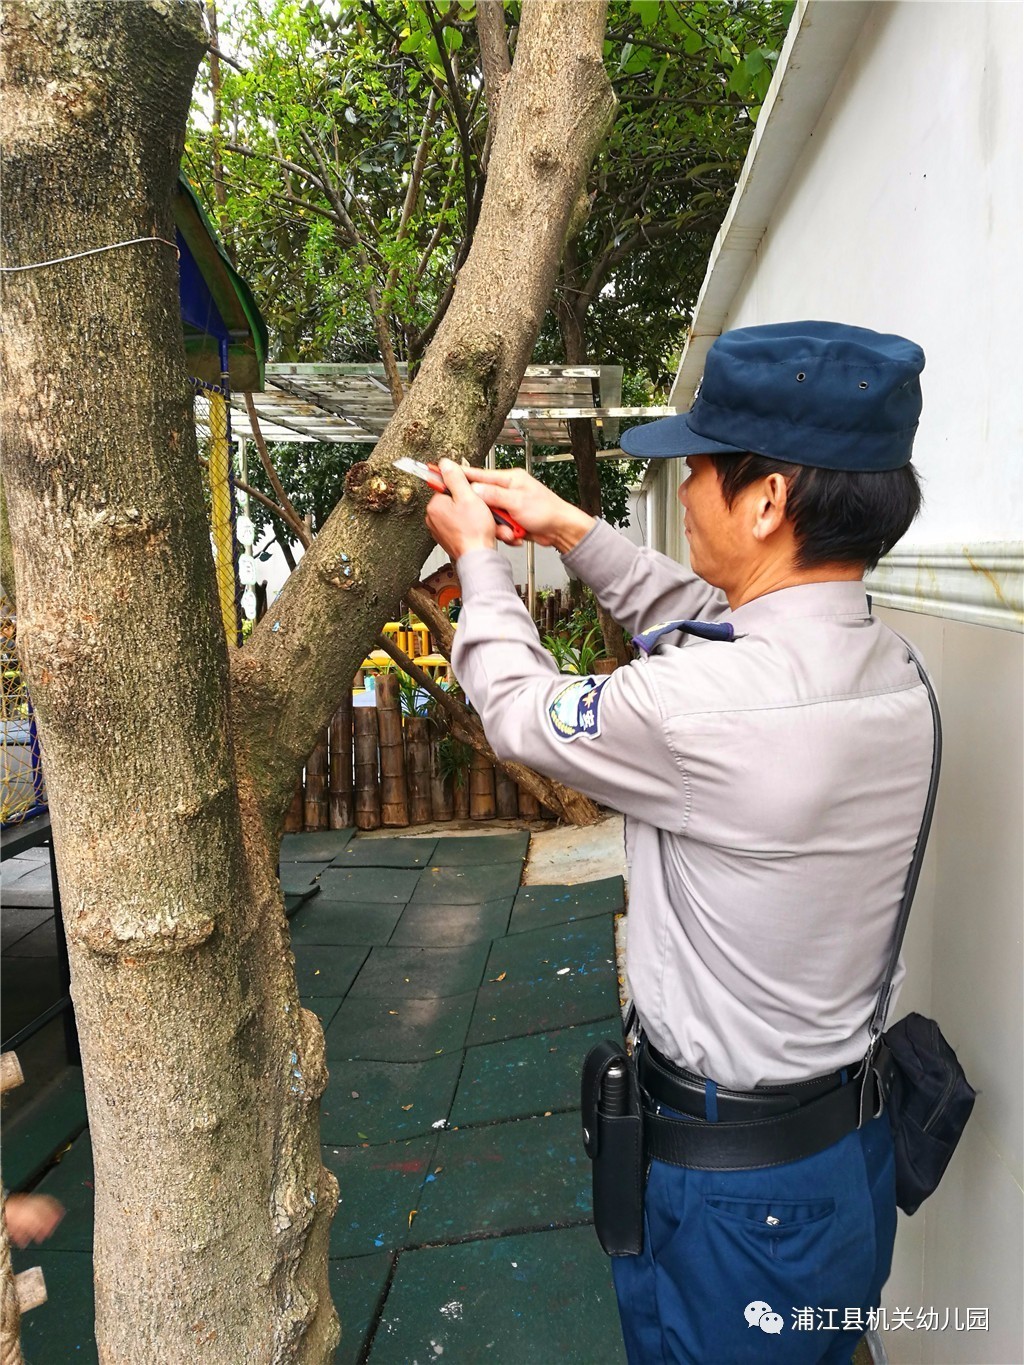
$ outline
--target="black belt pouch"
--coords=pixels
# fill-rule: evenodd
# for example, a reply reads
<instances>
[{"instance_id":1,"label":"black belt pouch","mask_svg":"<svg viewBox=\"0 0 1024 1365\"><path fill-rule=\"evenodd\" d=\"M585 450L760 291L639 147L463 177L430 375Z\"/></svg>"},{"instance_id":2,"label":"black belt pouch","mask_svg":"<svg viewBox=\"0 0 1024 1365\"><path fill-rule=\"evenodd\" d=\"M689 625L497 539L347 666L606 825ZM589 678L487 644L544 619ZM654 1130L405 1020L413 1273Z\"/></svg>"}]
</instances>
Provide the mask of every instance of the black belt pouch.
<instances>
[{"instance_id":1,"label":"black belt pouch","mask_svg":"<svg viewBox=\"0 0 1024 1365\"><path fill-rule=\"evenodd\" d=\"M609 1256L637 1255L643 1250L644 1165L642 1115L639 1086L634 1063L620 1043L606 1040L594 1046L588 1053L583 1068L581 1101L584 1145L592 1164L594 1219L600 1245Z\"/></svg>"}]
</instances>

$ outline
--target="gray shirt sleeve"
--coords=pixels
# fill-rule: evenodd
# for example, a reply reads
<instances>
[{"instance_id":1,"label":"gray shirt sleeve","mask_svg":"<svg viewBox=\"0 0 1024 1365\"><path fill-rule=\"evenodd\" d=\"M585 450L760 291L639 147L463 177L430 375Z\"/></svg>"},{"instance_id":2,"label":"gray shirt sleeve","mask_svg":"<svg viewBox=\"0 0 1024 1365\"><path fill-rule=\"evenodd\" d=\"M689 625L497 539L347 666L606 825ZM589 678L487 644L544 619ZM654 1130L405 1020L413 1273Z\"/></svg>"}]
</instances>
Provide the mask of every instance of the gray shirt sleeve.
<instances>
[{"instance_id":1,"label":"gray shirt sleeve","mask_svg":"<svg viewBox=\"0 0 1024 1365\"><path fill-rule=\"evenodd\" d=\"M570 572L592 588L601 605L633 635L664 621L691 619L712 620L728 611L728 604L723 594L673 560L653 550L635 545L600 519L575 548L563 556L563 563Z\"/></svg>"},{"instance_id":2,"label":"gray shirt sleeve","mask_svg":"<svg viewBox=\"0 0 1024 1365\"><path fill-rule=\"evenodd\" d=\"M482 720L485 732L498 757L522 762L626 814L663 829L681 831L688 816L687 776L668 742L657 696L642 662L623 667L611 675L594 678L559 673L549 653L541 645L534 624L514 591L510 563L496 550L474 550L457 561L463 600L452 657L455 673Z\"/></svg>"}]
</instances>

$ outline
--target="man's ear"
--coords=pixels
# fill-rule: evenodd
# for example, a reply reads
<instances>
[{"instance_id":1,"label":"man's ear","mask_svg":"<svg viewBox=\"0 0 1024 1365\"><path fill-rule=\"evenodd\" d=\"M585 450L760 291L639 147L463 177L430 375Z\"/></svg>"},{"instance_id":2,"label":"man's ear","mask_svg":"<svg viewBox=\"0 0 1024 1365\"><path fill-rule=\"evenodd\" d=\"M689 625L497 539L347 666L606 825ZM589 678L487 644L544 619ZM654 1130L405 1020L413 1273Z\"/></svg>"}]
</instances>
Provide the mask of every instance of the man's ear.
<instances>
[{"instance_id":1,"label":"man's ear","mask_svg":"<svg viewBox=\"0 0 1024 1365\"><path fill-rule=\"evenodd\" d=\"M764 541L780 529L786 519L787 488L786 479L778 472L769 475L762 481L754 508L755 518L752 529L755 540Z\"/></svg>"}]
</instances>

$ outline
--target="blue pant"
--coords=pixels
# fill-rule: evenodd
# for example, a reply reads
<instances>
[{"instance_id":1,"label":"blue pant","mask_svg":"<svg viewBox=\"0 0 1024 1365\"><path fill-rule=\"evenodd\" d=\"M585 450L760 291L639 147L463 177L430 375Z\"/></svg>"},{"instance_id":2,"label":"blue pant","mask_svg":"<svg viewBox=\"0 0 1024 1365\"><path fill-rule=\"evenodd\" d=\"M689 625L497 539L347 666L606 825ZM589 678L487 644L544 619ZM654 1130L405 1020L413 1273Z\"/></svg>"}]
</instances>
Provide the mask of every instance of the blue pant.
<instances>
[{"instance_id":1,"label":"blue pant","mask_svg":"<svg viewBox=\"0 0 1024 1365\"><path fill-rule=\"evenodd\" d=\"M629 1365L738 1365L749 1362L791 1365L849 1362L890 1270L896 1223L892 1138L885 1114L825 1150L801 1161L751 1171L715 1172L682 1169L654 1160L647 1181L643 1254L611 1259Z\"/></svg>"}]
</instances>

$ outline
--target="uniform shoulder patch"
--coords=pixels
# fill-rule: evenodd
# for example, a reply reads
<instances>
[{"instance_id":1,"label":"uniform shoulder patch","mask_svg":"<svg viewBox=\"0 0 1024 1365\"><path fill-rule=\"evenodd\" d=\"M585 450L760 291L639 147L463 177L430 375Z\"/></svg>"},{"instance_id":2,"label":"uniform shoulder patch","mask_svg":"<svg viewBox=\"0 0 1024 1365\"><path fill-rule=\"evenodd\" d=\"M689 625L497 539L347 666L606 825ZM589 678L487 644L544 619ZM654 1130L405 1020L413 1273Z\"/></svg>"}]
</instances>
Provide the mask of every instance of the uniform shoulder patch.
<instances>
[{"instance_id":1,"label":"uniform shoulder patch","mask_svg":"<svg viewBox=\"0 0 1024 1365\"><path fill-rule=\"evenodd\" d=\"M568 742L580 737L594 739L600 735L600 699L608 678L583 677L570 683L558 691L548 706L548 717L550 726L558 739Z\"/></svg>"}]
</instances>

